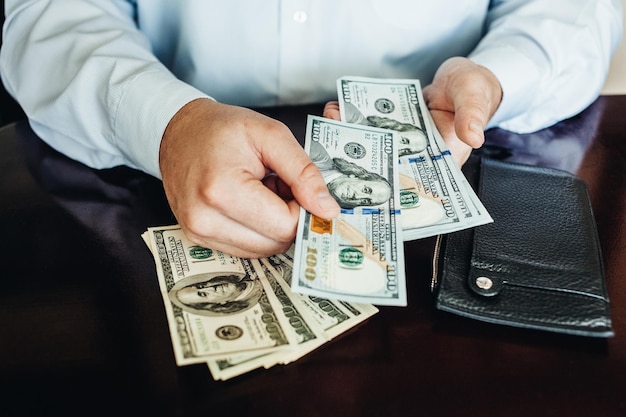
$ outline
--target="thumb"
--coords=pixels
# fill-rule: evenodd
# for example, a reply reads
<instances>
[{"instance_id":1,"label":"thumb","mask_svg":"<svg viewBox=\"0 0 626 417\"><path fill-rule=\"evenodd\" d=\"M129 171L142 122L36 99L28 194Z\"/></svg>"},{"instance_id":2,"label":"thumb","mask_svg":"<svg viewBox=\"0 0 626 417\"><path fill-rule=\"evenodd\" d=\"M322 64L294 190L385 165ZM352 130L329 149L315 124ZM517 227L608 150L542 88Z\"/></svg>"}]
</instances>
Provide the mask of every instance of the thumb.
<instances>
[{"instance_id":1,"label":"thumb","mask_svg":"<svg viewBox=\"0 0 626 417\"><path fill-rule=\"evenodd\" d=\"M482 102L479 98L471 96L465 97L458 95L461 97L455 97L454 127L457 137L470 146L475 149L481 147L484 142L484 129L491 116L490 111L486 109Z\"/></svg>"},{"instance_id":2,"label":"thumb","mask_svg":"<svg viewBox=\"0 0 626 417\"><path fill-rule=\"evenodd\" d=\"M326 219L336 218L340 212L340 207L331 195L320 171L294 137L293 140L287 140L279 146L275 143L264 153L263 158L266 163L290 189L292 194L297 202L308 211L317 216Z\"/></svg>"},{"instance_id":3,"label":"thumb","mask_svg":"<svg viewBox=\"0 0 626 417\"><path fill-rule=\"evenodd\" d=\"M453 98L455 117L455 130L458 137L473 148L479 148L484 142L484 133L485 127L499 106L502 99L502 88L496 76L487 68L471 63L470 67L474 69L466 74L467 78L463 78L459 83L463 88L456 88Z\"/></svg>"},{"instance_id":4,"label":"thumb","mask_svg":"<svg viewBox=\"0 0 626 417\"><path fill-rule=\"evenodd\" d=\"M336 218L340 213L340 208L337 202L331 195L322 175L316 165L307 157L308 160L291 186L292 193L298 203L308 211L317 216L326 219Z\"/></svg>"}]
</instances>

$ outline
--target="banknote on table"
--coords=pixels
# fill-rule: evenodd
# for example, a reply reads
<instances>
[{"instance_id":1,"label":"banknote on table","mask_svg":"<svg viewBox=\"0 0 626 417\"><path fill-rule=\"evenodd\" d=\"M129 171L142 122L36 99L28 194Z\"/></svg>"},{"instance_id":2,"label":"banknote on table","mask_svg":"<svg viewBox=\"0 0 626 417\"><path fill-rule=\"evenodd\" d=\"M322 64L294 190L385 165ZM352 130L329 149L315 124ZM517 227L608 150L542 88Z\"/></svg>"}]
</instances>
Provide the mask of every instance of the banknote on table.
<instances>
[{"instance_id":1,"label":"banknote on table","mask_svg":"<svg viewBox=\"0 0 626 417\"><path fill-rule=\"evenodd\" d=\"M279 364L287 364L299 359L333 338L353 327L375 314L378 310L375 306L366 304L353 304L293 293L290 288L292 272L292 261L289 255L278 254L270 257L252 261L255 267L262 269L265 276L269 278L275 292L283 305L283 310L289 319L291 329L297 336L298 344L294 349L256 355L252 353L244 353L207 361L212 376L217 380L226 380L257 368L263 367L267 368Z\"/></svg>"},{"instance_id":2,"label":"banknote on table","mask_svg":"<svg viewBox=\"0 0 626 417\"><path fill-rule=\"evenodd\" d=\"M338 98L342 120L350 123L392 129L399 133L399 160L398 165L402 216L401 220L404 240L412 240L451 232L485 224L493 221L454 160L432 120L423 98L419 80L385 79L354 77L342 77L337 82Z\"/></svg>"},{"instance_id":3,"label":"banknote on table","mask_svg":"<svg viewBox=\"0 0 626 417\"><path fill-rule=\"evenodd\" d=\"M406 306L406 289L402 232L400 224L400 199L397 168L397 132L387 129L346 123L309 115L306 128L305 150L320 170L326 181L329 190L342 209L338 217L330 220L319 218L301 208L295 247L292 287L293 292L358 303Z\"/></svg>"},{"instance_id":4,"label":"banknote on table","mask_svg":"<svg viewBox=\"0 0 626 417\"><path fill-rule=\"evenodd\" d=\"M289 326L288 330L296 340L298 344L291 349L257 354L251 351L214 359L207 360L207 364L214 379L225 380L260 367L268 368L277 364L287 364L312 351L323 344L328 340L323 330L316 321L306 315L305 307L296 299L288 286L280 280L277 272L270 270L266 264L262 264L259 259L252 259L251 261L256 270L267 279L271 286L273 292L281 303L281 311L288 318Z\"/></svg>"},{"instance_id":5,"label":"banknote on table","mask_svg":"<svg viewBox=\"0 0 626 417\"><path fill-rule=\"evenodd\" d=\"M267 278L259 274L250 260L236 257L192 244L178 226L148 228L148 237L155 262L162 296L164 303L177 365L206 362L210 358L245 352L268 353L289 349L297 344L294 334L288 331L289 324Z\"/></svg>"},{"instance_id":6,"label":"banknote on table","mask_svg":"<svg viewBox=\"0 0 626 417\"><path fill-rule=\"evenodd\" d=\"M289 348L244 350L226 354L218 353L212 354L205 359L214 380L226 380L243 374L258 368L268 368L278 364L288 364L311 352L328 341L360 323L379 311L375 306L366 304L352 304L293 293L290 287L292 273L294 246L287 253L259 259L241 260L252 265L257 276L266 278L272 293L279 302L280 308L275 310L275 314L284 316L282 323L289 323L284 328L294 342ZM160 245L154 244L161 239L151 239L151 235L156 236L164 232L166 237L171 235L178 252L190 254L186 262L207 262L209 250L188 243L181 234L180 228L175 225L148 229L141 236L153 255L158 253ZM233 261L239 258L233 258L226 255L220 255ZM185 361L185 363L196 363L196 361ZM162 257L155 256L157 262Z\"/></svg>"},{"instance_id":7,"label":"banknote on table","mask_svg":"<svg viewBox=\"0 0 626 417\"><path fill-rule=\"evenodd\" d=\"M294 293L297 298L307 307L309 316L314 318L323 328L327 337L331 339L339 335L378 312L378 308L371 304L363 303L351 303L340 300L326 299L318 296ZM271 263L275 269L280 271L279 276L291 287L293 275L293 259L294 251L290 251L262 260L265 262Z\"/></svg>"}]
</instances>

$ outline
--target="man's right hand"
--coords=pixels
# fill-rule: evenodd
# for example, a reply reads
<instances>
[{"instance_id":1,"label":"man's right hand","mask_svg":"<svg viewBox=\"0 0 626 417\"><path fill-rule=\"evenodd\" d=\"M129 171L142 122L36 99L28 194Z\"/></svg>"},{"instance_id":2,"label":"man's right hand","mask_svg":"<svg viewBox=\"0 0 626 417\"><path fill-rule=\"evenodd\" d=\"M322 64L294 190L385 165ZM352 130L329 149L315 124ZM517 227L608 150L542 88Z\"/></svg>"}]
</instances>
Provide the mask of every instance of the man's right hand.
<instances>
[{"instance_id":1,"label":"man's right hand","mask_svg":"<svg viewBox=\"0 0 626 417\"><path fill-rule=\"evenodd\" d=\"M164 188L173 213L189 239L200 245L238 256L251 258L267 256L286 251L292 243L296 233L300 205L315 215L327 219L337 217L340 208L329 193L322 176L285 124L248 109L222 104L209 99L198 99L187 104L172 118L163 136L159 160Z\"/></svg>"}]
</instances>

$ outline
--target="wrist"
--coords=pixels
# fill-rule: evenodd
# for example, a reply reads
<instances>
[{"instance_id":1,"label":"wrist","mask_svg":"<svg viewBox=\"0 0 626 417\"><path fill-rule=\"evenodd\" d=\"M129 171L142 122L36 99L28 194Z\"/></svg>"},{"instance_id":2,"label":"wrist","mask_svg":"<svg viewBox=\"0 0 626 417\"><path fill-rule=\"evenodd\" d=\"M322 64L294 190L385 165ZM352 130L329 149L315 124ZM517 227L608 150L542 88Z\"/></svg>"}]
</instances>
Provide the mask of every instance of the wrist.
<instances>
[{"instance_id":1,"label":"wrist","mask_svg":"<svg viewBox=\"0 0 626 417\"><path fill-rule=\"evenodd\" d=\"M193 121L199 117L205 119L207 110L212 104L217 102L211 98L204 97L192 100L181 107L172 117L165 128L162 136L159 148L159 164L162 176L163 172L163 166L167 159L169 154L174 152L175 144L180 138L190 137L194 133L190 130L197 129L198 124Z\"/></svg>"}]
</instances>

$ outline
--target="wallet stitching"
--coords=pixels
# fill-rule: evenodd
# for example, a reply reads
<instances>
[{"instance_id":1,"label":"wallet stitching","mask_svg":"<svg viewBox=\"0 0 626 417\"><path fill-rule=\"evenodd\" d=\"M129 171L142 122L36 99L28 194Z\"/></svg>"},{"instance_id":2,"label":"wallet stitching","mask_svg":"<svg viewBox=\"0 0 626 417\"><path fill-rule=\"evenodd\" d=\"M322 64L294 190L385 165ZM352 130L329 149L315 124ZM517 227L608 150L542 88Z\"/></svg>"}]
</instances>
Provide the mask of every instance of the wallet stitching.
<instances>
[{"instance_id":1,"label":"wallet stitching","mask_svg":"<svg viewBox=\"0 0 626 417\"><path fill-rule=\"evenodd\" d=\"M569 289L550 287L537 286L533 286L509 282L505 281L502 283L508 286L513 287L517 287L532 290L540 290L559 294L560 293L575 295L587 298L589 297L597 299L607 303L609 302L608 298L604 297L600 295L587 292L573 290Z\"/></svg>"}]
</instances>

